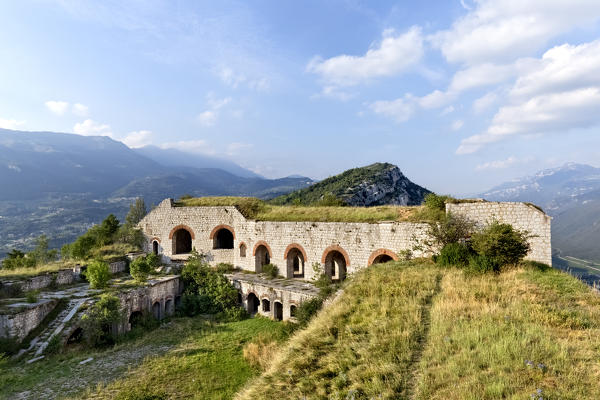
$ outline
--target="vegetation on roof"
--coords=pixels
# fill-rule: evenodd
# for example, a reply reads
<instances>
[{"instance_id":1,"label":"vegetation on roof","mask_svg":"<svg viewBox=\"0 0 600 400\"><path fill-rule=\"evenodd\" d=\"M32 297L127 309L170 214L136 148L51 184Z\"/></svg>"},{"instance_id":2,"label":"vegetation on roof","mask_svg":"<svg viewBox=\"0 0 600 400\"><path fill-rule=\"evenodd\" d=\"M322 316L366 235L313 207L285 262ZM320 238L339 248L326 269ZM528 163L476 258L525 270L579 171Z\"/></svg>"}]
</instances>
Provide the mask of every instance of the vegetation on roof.
<instances>
[{"instance_id":1,"label":"vegetation on roof","mask_svg":"<svg viewBox=\"0 0 600 400\"><path fill-rule=\"evenodd\" d=\"M423 208L418 206L386 206L364 207L334 206L293 206L273 205L256 198L246 197L202 197L200 198L187 198L176 201L174 205L179 207L202 206L235 206L246 218L262 221L300 221L323 222L351 222L374 223L381 221L416 221L414 217L420 215L419 211Z\"/></svg>"}]
</instances>

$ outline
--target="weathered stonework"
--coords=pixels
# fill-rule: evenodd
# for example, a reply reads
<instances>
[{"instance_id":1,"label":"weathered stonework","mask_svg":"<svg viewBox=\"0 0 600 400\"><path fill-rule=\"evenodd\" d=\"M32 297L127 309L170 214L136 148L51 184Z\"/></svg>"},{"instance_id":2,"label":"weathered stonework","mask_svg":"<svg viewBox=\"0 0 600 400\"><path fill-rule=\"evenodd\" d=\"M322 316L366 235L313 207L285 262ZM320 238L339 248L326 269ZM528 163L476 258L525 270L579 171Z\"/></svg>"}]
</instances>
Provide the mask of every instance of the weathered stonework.
<instances>
[{"instance_id":1,"label":"weathered stonework","mask_svg":"<svg viewBox=\"0 0 600 400\"><path fill-rule=\"evenodd\" d=\"M552 265L551 232L551 217L536 207L530 204L517 202L482 202L462 203L454 204L450 203L446 204L446 211L455 214L461 215L475 222L482 227L496 220L499 222L511 224L515 228L528 231L531 236L529 242L532 248L525 259L542 262L549 265Z\"/></svg>"},{"instance_id":2,"label":"weathered stonework","mask_svg":"<svg viewBox=\"0 0 600 400\"><path fill-rule=\"evenodd\" d=\"M10 306L15 309L15 312L4 313L0 315L0 337L11 338L21 341L34 329L38 326L51 311L56 307L58 300L54 299L42 300L35 304L21 303L16 303Z\"/></svg>"},{"instance_id":3,"label":"weathered stonework","mask_svg":"<svg viewBox=\"0 0 600 400\"><path fill-rule=\"evenodd\" d=\"M109 264L109 269L111 273L111 274L115 274L120 273L125 271L127 267L127 265L126 261L117 261Z\"/></svg>"},{"instance_id":4,"label":"weathered stonework","mask_svg":"<svg viewBox=\"0 0 600 400\"><path fill-rule=\"evenodd\" d=\"M278 266L281 275L290 278L312 279L315 275L312 266L316 264L319 273L328 261L328 257L334 250L339 256L334 263L345 263L346 273L350 274L369 265L379 256L386 256L396 260L400 251L412 251L415 257L431 255L425 246L420 246L430 241L427 224L402 222L358 223L323 222L280 222L247 220L234 206L208 207L175 207L171 199L165 199L138 224L146 236L146 251L155 249L168 261L186 260L189 254L177 254L175 243L178 230L186 230L185 236L191 237L191 246L207 256L208 261L213 264L224 262L245 270L260 272L260 264L268 261ZM525 229L536 236L531 239L531 250L527 258L551 265L550 218L535 207L522 203L471 202L458 204L447 204L447 211L465 215L481 226L494 219L513 224L516 228ZM230 231L233 237L233 249L215 248L217 243L215 238L221 228ZM293 272L288 255L294 247L303 262L301 276ZM263 257L266 251L268 258Z\"/></svg>"}]
</instances>

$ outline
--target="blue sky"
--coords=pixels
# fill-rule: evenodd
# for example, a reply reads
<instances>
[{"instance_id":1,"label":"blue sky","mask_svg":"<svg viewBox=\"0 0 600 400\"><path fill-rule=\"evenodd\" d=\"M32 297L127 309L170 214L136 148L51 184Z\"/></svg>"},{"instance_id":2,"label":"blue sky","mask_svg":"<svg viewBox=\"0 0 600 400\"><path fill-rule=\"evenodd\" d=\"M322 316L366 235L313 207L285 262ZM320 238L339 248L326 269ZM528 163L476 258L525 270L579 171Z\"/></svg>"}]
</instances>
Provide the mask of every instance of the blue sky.
<instances>
[{"instance_id":1,"label":"blue sky","mask_svg":"<svg viewBox=\"0 0 600 400\"><path fill-rule=\"evenodd\" d=\"M509 179L572 161L600 166L600 6L597 0L402 1L250 1L37 1L0 2L0 127L23 130L40 130L111 136L135 148L149 144L224 157L270 178L298 174L320 179L346 169L379 161L395 162L410 179L437 192L461 194L478 192Z\"/></svg>"}]
</instances>

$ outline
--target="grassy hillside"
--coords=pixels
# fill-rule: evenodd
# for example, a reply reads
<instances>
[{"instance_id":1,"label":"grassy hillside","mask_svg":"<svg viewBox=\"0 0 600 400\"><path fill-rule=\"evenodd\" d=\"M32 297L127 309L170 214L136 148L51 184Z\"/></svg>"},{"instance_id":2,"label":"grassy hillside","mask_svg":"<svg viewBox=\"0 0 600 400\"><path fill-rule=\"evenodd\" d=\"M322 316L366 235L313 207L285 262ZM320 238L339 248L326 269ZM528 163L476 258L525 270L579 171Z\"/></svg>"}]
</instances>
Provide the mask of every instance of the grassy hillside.
<instances>
[{"instance_id":1,"label":"grassy hillside","mask_svg":"<svg viewBox=\"0 0 600 400\"><path fill-rule=\"evenodd\" d=\"M252 382L236 398L240 400L269 398L286 399L371 398L392 399L403 398L426 399L540 399L600 399L600 366L597 355L600 347L600 297L579 281L559 271L519 269L498 275L466 276L457 269L441 269L427 262L381 264L362 271L347 286L346 291L331 307L322 311L307 328L293 337L264 374Z\"/></svg>"},{"instance_id":2,"label":"grassy hillside","mask_svg":"<svg viewBox=\"0 0 600 400\"><path fill-rule=\"evenodd\" d=\"M259 199L248 197L200 197L178 200L174 205L182 207L205 206L235 206L246 218L264 221L303 221L326 222L361 222L372 223L380 221L418 221L424 214L419 212L423 207L407 206L348 207L336 206L286 206L269 204Z\"/></svg>"},{"instance_id":3,"label":"grassy hillside","mask_svg":"<svg viewBox=\"0 0 600 400\"><path fill-rule=\"evenodd\" d=\"M421 204L423 198L429 191L413 183L403 176L397 167L388 163L375 163L368 166L348 170L340 174L330 177L303 189L274 198L270 203L281 205L315 205L320 204L324 201L330 203L334 198L343 203L355 205L368 205L401 204L416 205ZM379 186L378 192L383 188L389 191L388 195L373 204L367 204L363 202L361 191L371 186ZM393 200L400 195L406 195L409 203L398 203ZM397 172L400 176L400 182L391 182L391 175Z\"/></svg>"}]
</instances>

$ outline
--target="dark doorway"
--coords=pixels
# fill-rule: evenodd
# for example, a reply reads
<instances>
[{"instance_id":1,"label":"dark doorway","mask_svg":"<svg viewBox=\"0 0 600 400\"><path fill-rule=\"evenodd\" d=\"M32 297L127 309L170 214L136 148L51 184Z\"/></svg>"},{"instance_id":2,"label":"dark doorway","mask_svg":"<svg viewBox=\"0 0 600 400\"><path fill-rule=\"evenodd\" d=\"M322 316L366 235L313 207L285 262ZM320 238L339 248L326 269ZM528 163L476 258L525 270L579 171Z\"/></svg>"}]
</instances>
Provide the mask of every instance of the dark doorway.
<instances>
[{"instance_id":1,"label":"dark doorway","mask_svg":"<svg viewBox=\"0 0 600 400\"><path fill-rule=\"evenodd\" d=\"M267 299L263 299L262 302L262 311L265 312L270 312L270 301Z\"/></svg>"},{"instance_id":2,"label":"dark doorway","mask_svg":"<svg viewBox=\"0 0 600 400\"><path fill-rule=\"evenodd\" d=\"M155 302L152 307L152 312L155 319L159 320L161 319L161 306L160 302Z\"/></svg>"},{"instance_id":3,"label":"dark doorway","mask_svg":"<svg viewBox=\"0 0 600 400\"><path fill-rule=\"evenodd\" d=\"M304 278L304 266L305 262L304 257L301 251L297 248L293 248L288 252L287 259L287 278Z\"/></svg>"},{"instance_id":4,"label":"dark doorway","mask_svg":"<svg viewBox=\"0 0 600 400\"><path fill-rule=\"evenodd\" d=\"M281 321L283 318L283 307L282 303L278 302L275 302L274 305L274 318L277 320Z\"/></svg>"},{"instance_id":5,"label":"dark doorway","mask_svg":"<svg viewBox=\"0 0 600 400\"><path fill-rule=\"evenodd\" d=\"M232 232L224 228L219 230L216 234L213 239L213 249L234 249L234 240Z\"/></svg>"},{"instance_id":6,"label":"dark doorway","mask_svg":"<svg viewBox=\"0 0 600 400\"><path fill-rule=\"evenodd\" d=\"M130 324L132 329L139 325L142 321L143 317L143 315L141 311L135 311L130 314L129 321Z\"/></svg>"},{"instance_id":7,"label":"dark doorway","mask_svg":"<svg viewBox=\"0 0 600 400\"><path fill-rule=\"evenodd\" d=\"M180 229L174 233L173 238L173 254L186 254L192 252L192 240L190 232L185 229Z\"/></svg>"},{"instance_id":8,"label":"dark doorway","mask_svg":"<svg viewBox=\"0 0 600 400\"><path fill-rule=\"evenodd\" d=\"M261 273L262 271L262 266L270 263L270 255L266 246L262 245L261 245L256 249L255 256L255 272L257 273Z\"/></svg>"},{"instance_id":9,"label":"dark doorway","mask_svg":"<svg viewBox=\"0 0 600 400\"><path fill-rule=\"evenodd\" d=\"M297 308L296 305L291 305L290 308L290 315L291 317L295 317L296 316L296 312Z\"/></svg>"},{"instance_id":10,"label":"dark doorway","mask_svg":"<svg viewBox=\"0 0 600 400\"><path fill-rule=\"evenodd\" d=\"M325 273L334 281L341 281L345 279L346 273L346 262L345 258L341 252L334 250L327 254L326 258L325 267Z\"/></svg>"},{"instance_id":11,"label":"dark doorway","mask_svg":"<svg viewBox=\"0 0 600 400\"><path fill-rule=\"evenodd\" d=\"M156 255L158 255L159 251L159 245L157 241L153 241L152 248L153 253Z\"/></svg>"},{"instance_id":12,"label":"dark doorway","mask_svg":"<svg viewBox=\"0 0 600 400\"><path fill-rule=\"evenodd\" d=\"M374 259L373 264L379 264L386 263L394 260L393 259L391 256L390 256L386 254L383 254L378 256Z\"/></svg>"},{"instance_id":13,"label":"dark doorway","mask_svg":"<svg viewBox=\"0 0 600 400\"><path fill-rule=\"evenodd\" d=\"M255 314L258 310L259 303L259 299L257 297L254 293L250 293L247 297L247 311L251 314Z\"/></svg>"}]
</instances>

